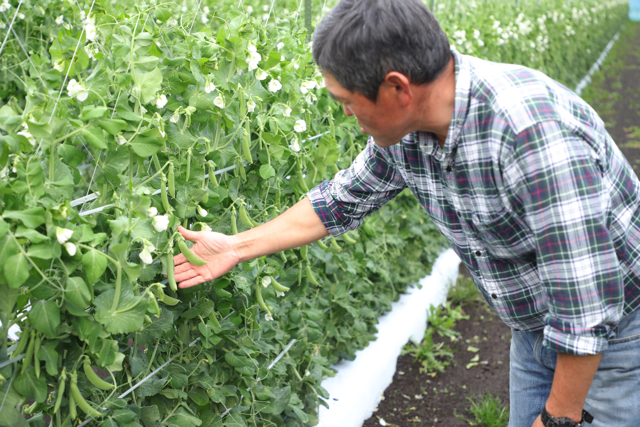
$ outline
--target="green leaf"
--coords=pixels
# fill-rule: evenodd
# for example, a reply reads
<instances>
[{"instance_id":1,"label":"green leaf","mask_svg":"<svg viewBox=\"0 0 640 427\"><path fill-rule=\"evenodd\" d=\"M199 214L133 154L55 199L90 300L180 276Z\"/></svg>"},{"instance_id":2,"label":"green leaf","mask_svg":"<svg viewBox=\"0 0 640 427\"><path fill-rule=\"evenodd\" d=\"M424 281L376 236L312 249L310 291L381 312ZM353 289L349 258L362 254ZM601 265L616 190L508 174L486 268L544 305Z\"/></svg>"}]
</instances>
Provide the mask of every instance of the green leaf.
<instances>
[{"instance_id":1,"label":"green leaf","mask_svg":"<svg viewBox=\"0 0 640 427\"><path fill-rule=\"evenodd\" d=\"M85 139L92 148L99 149L107 149L108 146L104 138L103 132L100 128L92 128L82 129L82 134Z\"/></svg>"},{"instance_id":2,"label":"green leaf","mask_svg":"<svg viewBox=\"0 0 640 427\"><path fill-rule=\"evenodd\" d=\"M148 305L147 300L141 301L141 296L134 296L130 290L126 290L121 293L120 299L115 311L111 311L111 307L115 296L115 290L109 290L99 295L94 301L95 311L95 319L104 326L107 331L111 333L127 333L139 330L144 325L144 318Z\"/></svg>"},{"instance_id":3,"label":"green leaf","mask_svg":"<svg viewBox=\"0 0 640 427\"><path fill-rule=\"evenodd\" d=\"M196 427L201 425L203 422L196 417L190 414L185 410L183 408L179 408L174 415L167 420L165 424L170 427ZM246 427L246 425L243 426Z\"/></svg>"},{"instance_id":4,"label":"green leaf","mask_svg":"<svg viewBox=\"0 0 640 427\"><path fill-rule=\"evenodd\" d=\"M34 398L36 402L42 403L46 400L48 393L45 377L41 375L40 378L37 378L34 367L30 367L29 369L16 378L13 384L14 389L23 396Z\"/></svg>"},{"instance_id":5,"label":"green leaf","mask_svg":"<svg viewBox=\"0 0 640 427\"><path fill-rule=\"evenodd\" d=\"M18 226L18 227L15 233L15 237L24 237L28 239L32 243L40 243L49 240L49 237L42 234L33 229L27 228L23 226ZM2 220L0 220L0 236L5 233L2 233Z\"/></svg>"},{"instance_id":6,"label":"green leaf","mask_svg":"<svg viewBox=\"0 0 640 427\"><path fill-rule=\"evenodd\" d=\"M98 251L94 249L89 251L88 251L83 255L82 260L83 269L87 277L88 283L92 284L96 282L102 275L105 271L107 267L107 261L106 257L98 252Z\"/></svg>"},{"instance_id":7,"label":"green leaf","mask_svg":"<svg viewBox=\"0 0 640 427\"><path fill-rule=\"evenodd\" d=\"M29 425L18 408L19 408L23 399L12 386L10 389L10 381L6 380L0 387L0 394L3 398L4 403L0 411L0 427L28 427Z\"/></svg>"},{"instance_id":8,"label":"green leaf","mask_svg":"<svg viewBox=\"0 0 640 427\"><path fill-rule=\"evenodd\" d=\"M48 242L32 245L27 252L28 257L43 259L50 259L59 257L61 254L60 246L56 240Z\"/></svg>"},{"instance_id":9,"label":"green leaf","mask_svg":"<svg viewBox=\"0 0 640 427\"><path fill-rule=\"evenodd\" d=\"M48 342L40 346L39 350L37 355L39 360L46 362L46 370L49 375L54 376L58 374L58 368L57 368L59 356L58 352L55 349L57 342Z\"/></svg>"},{"instance_id":10,"label":"green leaf","mask_svg":"<svg viewBox=\"0 0 640 427\"><path fill-rule=\"evenodd\" d=\"M15 240L8 234L0 238L0 260L4 260L15 254L19 252L18 246Z\"/></svg>"},{"instance_id":11,"label":"green leaf","mask_svg":"<svg viewBox=\"0 0 640 427\"><path fill-rule=\"evenodd\" d=\"M275 169L271 166L271 165L267 164L261 166L259 172L261 177L266 180L267 179L276 175Z\"/></svg>"},{"instance_id":12,"label":"green leaf","mask_svg":"<svg viewBox=\"0 0 640 427\"><path fill-rule=\"evenodd\" d=\"M117 119L109 119L105 118L99 120L98 123L103 129L112 135L115 135L123 131L127 127L127 123L123 120Z\"/></svg>"},{"instance_id":13,"label":"green leaf","mask_svg":"<svg viewBox=\"0 0 640 427\"><path fill-rule=\"evenodd\" d=\"M17 211L5 211L2 215L3 218L8 218L17 219L21 221L26 227L32 228L36 228L45 222L45 210L39 207Z\"/></svg>"},{"instance_id":14,"label":"green leaf","mask_svg":"<svg viewBox=\"0 0 640 427\"><path fill-rule=\"evenodd\" d=\"M3 220L0 217L0 238L4 236L8 230L9 229L9 225Z\"/></svg>"},{"instance_id":15,"label":"green leaf","mask_svg":"<svg viewBox=\"0 0 640 427\"><path fill-rule=\"evenodd\" d=\"M102 106L94 107L96 106L88 106L83 109L80 118L81 120L86 121L104 116L104 114L107 110L107 108Z\"/></svg>"},{"instance_id":16,"label":"green leaf","mask_svg":"<svg viewBox=\"0 0 640 427\"><path fill-rule=\"evenodd\" d=\"M224 427L247 427L247 425L245 421L243 416L235 410L232 410L224 419Z\"/></svg>"},{"instance_id":17,"label":"green leaf","mask_svg":"<svg viewBox=\"0 0 640 427\"><path fill-rule=\"evenodd\" d=\"M17 288L25 282L29 276L29 265L26 256L21 252L14 255L5 260L4 264L4 274L8 284L12 288Z\"/></svg>"},{"instance_id":18,"label":"green leaf","mask_svg":"<svg viewBox=\"0 0 640 427\"><path fill-rule=\"evenodd\" d=\"M36 330L44 335L48 338L52 339L56 336L55 331L60 323L60 310L55 301L51 300L47 301L43 300L36 300L34 303L32 300L32 308L29 313L28 317L31 323Z\"/></svg>"},{"instance_id":19,"label":"green leaf","mask_svg":"<svg viewBox=\"0 0 640 427\"><path fill-rule=\"evenodd\" d=\"M163 145L162 141L159 138L151 136L137 136L132 140L130 144L136 154L141 157L149 157L158 152Z\"/></svg>"},{"instance_id":20,"label":"green leaf","mask_svg":"<svg viewBox=\"0 0 640 427\"><path fill-rule=\"evenodd\" d=\"M146 104L152 100L160 89L163 77L161 72L157 67L155 69L149 72L144 72L134 69L133 74L133 78L135 85L131 93L140 100L141 104Z\"/></svg>"},{"instance_id":21,"label":"green leaf","mask_svg":"<svg viewBox=\"0 0 640 427\"><path fill-rule=\"evenodd\" d=\"M81 308L86 308L90 304L91 300L91 294L85 282L82 278L78 277L69 277L66 282L65 297L67 300Z\"/></svg>"}]
</instances>

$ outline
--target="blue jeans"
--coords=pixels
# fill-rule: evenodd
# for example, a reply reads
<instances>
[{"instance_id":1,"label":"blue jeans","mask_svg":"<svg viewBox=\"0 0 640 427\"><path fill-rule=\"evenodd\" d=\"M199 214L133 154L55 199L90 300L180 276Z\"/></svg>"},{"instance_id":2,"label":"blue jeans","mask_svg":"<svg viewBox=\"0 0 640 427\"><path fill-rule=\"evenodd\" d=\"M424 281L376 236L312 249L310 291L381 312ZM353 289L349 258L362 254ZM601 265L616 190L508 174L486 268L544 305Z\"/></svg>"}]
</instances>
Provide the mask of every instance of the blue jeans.
<instances>
[{"instance_id":1,"label":"blue jeans","mask_svg":"<svg viewBox=\"0 0 640 427\"><path fill-rule=\"evenodd\" d=\"M640 427L640 308L622 319L618 326L618 332L614 340L610 340L586 399L585 409L596 418L590 427ZM558 353L542 346L543 332L526 332L512 330L512 340L510 354L510 416L509 427L530 427L540 413L550 393Z\"/></svg>"}]
</instances>

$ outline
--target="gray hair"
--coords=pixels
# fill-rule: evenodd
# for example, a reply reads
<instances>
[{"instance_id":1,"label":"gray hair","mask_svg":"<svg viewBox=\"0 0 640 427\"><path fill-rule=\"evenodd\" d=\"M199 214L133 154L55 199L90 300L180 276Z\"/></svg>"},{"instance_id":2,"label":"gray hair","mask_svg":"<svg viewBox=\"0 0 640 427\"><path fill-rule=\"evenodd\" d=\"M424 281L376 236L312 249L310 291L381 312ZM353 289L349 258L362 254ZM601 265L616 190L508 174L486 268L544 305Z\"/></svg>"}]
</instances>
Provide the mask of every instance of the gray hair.
<instances>
[{"instance_id":1,"label":"gray hair","mask_svg":"<svg viewBox=\"0 0 640 427\"><path fill-rule=\"evenodd\" d=\"M396 71L409 77L414 84L421 84L433 82L442 72L451 59L451 53L449 41L434 15L418 0L341 0L321 21L315 30L312 47L314 61L325 72L331 73L340 84L348 90L360 93L372 101L376 101L379 88L388 72Z\"/></svg>"}]
</instances>

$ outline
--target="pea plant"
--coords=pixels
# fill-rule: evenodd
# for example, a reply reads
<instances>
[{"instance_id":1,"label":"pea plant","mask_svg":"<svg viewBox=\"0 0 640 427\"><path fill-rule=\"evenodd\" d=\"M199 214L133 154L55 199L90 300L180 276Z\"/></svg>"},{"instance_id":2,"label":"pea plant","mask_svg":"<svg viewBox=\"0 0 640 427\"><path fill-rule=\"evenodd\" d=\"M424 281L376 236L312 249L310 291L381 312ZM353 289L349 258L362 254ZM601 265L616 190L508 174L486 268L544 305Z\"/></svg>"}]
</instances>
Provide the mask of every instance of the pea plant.
<instances>
[{"instance_id":1,"label":"pea plant","mask_svg":"<svg viewBox=\"0 0 640 427\"><path fill-rule=\"evenodd\" d=\"M177 226L235 234L270 220L304 197L308 189L348 167L366 141L323 88L323 79L311 60L308 34L297 14L298 2L287 4L288 11L231 6L219 2L101 1L66 2L1 0L0 41L0 292L0 426L26 426L25 413L31 425L178 426L293 426L318 424L318 407L327 403L321 380L333 374L329 366L342 358L350 359L374 337L377 319L409 284L425 274L446 243L410 194L403 194L366 220L360 229L304 247L244 262L216 281L180 291L172 279L173 255L182 252L194 263L200 262L177 232ZM10 327L20 327L19 341L8 340Z\"/></svg>"}]
</instances>

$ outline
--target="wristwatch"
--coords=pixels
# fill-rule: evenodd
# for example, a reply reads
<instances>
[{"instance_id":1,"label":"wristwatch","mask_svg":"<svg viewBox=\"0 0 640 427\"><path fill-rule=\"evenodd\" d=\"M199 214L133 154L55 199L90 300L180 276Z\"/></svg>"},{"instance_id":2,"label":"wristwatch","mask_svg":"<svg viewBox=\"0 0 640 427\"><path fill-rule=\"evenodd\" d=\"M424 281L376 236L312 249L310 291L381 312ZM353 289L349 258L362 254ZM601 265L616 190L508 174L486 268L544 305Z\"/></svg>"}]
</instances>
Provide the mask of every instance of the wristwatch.
<instances>
[{"instance_id":1,"label":"wristwatch","mask_svg":"<svg viewBox=\"0 0 640 427\"><path fill-rule=\"evenodd\" d=\"M582 419L577 423L571 419L564 417L556 418L548 414L544 406L541 415L541 421L545 427L583 427L585 421L590 424L591 424L594 418L591 414L584 410L582 412Z\"/></svg>"}]
</instances>

